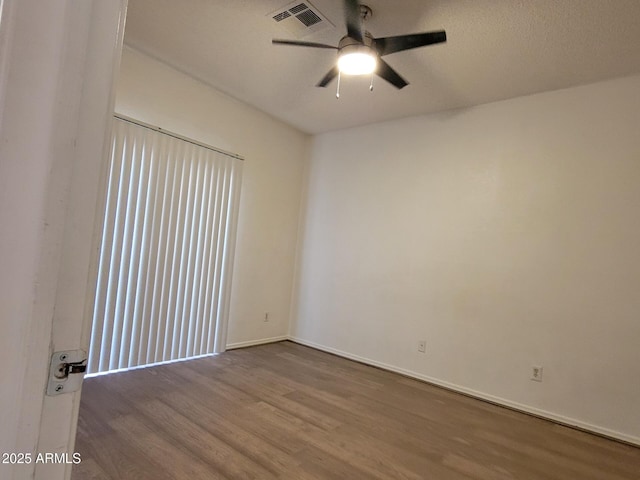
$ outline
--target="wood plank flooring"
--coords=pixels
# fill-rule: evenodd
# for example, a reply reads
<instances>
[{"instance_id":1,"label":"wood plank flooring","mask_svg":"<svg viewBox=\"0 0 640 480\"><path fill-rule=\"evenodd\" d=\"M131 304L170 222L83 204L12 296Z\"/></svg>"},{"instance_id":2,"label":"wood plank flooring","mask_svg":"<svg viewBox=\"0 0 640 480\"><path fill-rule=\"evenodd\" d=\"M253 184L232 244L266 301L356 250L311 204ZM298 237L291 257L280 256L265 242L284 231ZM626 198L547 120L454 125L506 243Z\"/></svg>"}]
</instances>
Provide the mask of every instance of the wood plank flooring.
<instances>
[{"instance_id":1,"label":"wood plank flooring","mask_svg":"<svg viewBox=\"0 0 640 480\"><path fill-rule=\"evenodd\" d=\"M257 479L321 479L542 480L640 480L640 449L568 428L289 342L280 343L231 351L218 356L87 379L82 394L76 448L83 461L73 469L72 480Z\"/></svg>"}]
</instances>

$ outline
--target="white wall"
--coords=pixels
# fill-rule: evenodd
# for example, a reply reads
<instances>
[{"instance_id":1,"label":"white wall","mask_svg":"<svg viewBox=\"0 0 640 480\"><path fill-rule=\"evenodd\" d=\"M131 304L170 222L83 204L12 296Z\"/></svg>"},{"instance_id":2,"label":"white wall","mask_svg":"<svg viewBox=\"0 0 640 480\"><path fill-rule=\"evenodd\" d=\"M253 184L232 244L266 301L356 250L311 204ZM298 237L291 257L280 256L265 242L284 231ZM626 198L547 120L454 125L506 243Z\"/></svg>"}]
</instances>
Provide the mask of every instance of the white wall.
<instances>
[{"instance_id":1,"label":"white wall","mask_svg":"<svg viewBox=\"0 0 640 480\"><path fill-rule=\"evenodd\" d=\"M640 443L640 75L602 83L547 93L437 115L417 117L315 136L309 168L306 216L302 225L297 304L293 314L292 336L307 343L389 367L459 389ZM544 366L544 382L529 381L532 364ZM427 354L417 353L418 340L427 340Z\"/></svg>"},{"instance_id":2,"label":"white wall","mask_svg":"<svg viewBox=\"0 0 640 480\"><path fill-rule=\"evenodd\" d=\"M123 53L116 103L117 112L219 148L239 154L245 158L228 334L228 344L233 345L286 335L288 330L303 169L309 146L309 136L219 92L212 88L137 51L126 48ZM263 322L264 312L269 312L269 322Z\"/></svg>"}]
</instances>

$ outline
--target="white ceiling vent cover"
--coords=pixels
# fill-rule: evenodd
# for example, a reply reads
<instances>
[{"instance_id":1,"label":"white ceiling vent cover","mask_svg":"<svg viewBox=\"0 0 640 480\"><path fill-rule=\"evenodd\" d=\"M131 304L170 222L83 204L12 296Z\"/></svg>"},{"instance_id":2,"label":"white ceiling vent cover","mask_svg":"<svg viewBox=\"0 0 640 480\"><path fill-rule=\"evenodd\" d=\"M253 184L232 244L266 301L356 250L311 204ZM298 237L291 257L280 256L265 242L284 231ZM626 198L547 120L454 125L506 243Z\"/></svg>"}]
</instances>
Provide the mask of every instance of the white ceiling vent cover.
<instances>
[{"instance_id":1,"label":"white ceiling vent cover","mask_svg":"<svg viewBox=\"0 0 640 480\"><path fill-rule=\"evenodd\" d=\"M307 35L321 31L334 26L327 19L323 14L308 1L296 1L267 15L281 27L296 38L301 38Z\"/></svg>"}]
</instances>

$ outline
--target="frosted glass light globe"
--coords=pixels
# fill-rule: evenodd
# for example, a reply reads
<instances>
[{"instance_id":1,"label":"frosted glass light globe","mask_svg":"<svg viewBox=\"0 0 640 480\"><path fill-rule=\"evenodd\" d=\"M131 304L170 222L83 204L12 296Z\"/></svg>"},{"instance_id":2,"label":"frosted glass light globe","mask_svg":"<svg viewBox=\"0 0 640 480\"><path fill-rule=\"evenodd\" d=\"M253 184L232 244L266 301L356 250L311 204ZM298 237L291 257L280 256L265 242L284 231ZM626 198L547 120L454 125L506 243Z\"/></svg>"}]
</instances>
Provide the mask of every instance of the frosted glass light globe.
<instances>
[{"instance_id":1,"label":"frosted glass light globe","mask_svg":"<svg viewBox=\"0 0 640 480\"><path fill-rule=\"evenodd\" d=\"M370 74L375 71L377 64L377 60L375 56L366 52L359 51L359 52L346 53L341 55L338 60L338 67L341 73L348 75L359 75Z\"/></svg>"}]
</instances>

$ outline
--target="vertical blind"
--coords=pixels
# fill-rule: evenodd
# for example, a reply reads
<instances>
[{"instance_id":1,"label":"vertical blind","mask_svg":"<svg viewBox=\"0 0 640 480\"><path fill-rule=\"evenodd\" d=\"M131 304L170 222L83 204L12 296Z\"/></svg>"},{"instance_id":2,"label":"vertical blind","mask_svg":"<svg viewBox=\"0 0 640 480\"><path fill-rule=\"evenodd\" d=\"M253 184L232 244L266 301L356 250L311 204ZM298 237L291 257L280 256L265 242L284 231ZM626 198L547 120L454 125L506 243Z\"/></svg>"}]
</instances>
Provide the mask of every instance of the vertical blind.
<instances>
[{"instance_id":1,"label":"vertical blind","mask_svg":"<svg viewBox=\"0 0 640 480\"><path fill-rule=\"evenodd\" d=\"M243 162L240 158L122 118L115 118L114 122L105 216L102 235L88 369L89 373L104 372L215 353L224 350L239 198Z\"/></svg>"}]
</instances>

